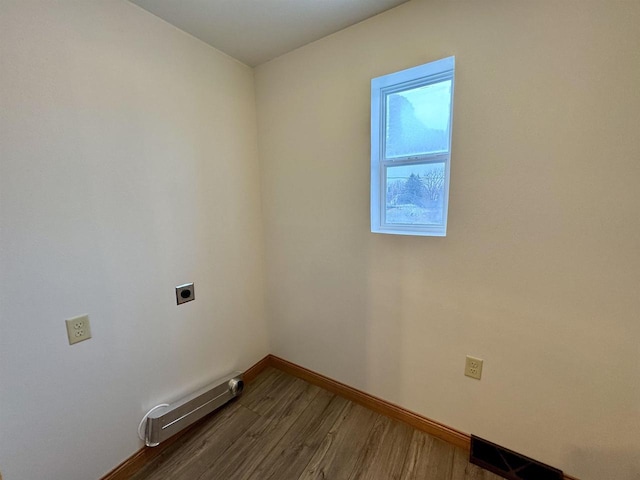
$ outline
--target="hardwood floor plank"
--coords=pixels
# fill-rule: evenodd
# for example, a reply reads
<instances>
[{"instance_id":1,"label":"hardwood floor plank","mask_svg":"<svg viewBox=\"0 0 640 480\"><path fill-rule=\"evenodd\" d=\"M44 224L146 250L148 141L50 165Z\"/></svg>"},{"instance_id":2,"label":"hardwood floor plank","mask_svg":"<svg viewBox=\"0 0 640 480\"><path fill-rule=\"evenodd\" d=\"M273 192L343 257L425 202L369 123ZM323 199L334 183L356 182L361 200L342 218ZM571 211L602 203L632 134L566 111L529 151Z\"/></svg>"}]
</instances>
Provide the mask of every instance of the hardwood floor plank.
<instances>
[{"instance_id":1,"label":"hardwood floor plank","mask_svg":"<svg viewBox=\"0 0 640 480\"><path fill-rule=\"evenodd\" d=\"M349 403L346 399L334 395L326 390L321 390L311 403L273 449L266 455L258 466L249 477L250 480L272 480L295 479L302 473L329 431Z\"/></svg>"},{"instance_id":2,"label":"hardwood floor plank","mask_svg":"<svg viewBox=\"0 0 640 480\"><path fill-rule=\"evenodd\" d=\"M266 382L272 380L275 376L279 376L282 372L272 367L267 367L250 382L245 385L245 389L243 394L243 398L245 398L245 393L254 390Z\"/></svg>"},{"instance_id":3,"label":"hardwood floor plank","mask_svg":"<svg viewBox=\"0 0 640 480\"><path fill-rule=\"evenodd\" d=\"M356 464L372 428L379 414L354 403L350 401L343 413L329 432L313 457L299 480L327 479L336 480L348 480Z\"/></svg>"},{"instance_id":4,"label":"hardwood floor plank","mask_svg":"<svg viewBox=\"0 0 640 480\"><path fill-rule=\"evenodd\" d=\"M189 432L168 447L134 476L131 480L395 480L501 480L498 476L468 463L467 453L410 426L379 414L362 406L279 370L267 368L256 377L240 398L226 405L200 424L196 423Z\"/></svg>"},{"instance_id":5,"label":"hardwood floor plank","mask_svg":"<svg viewBox=\"0 0 640 480\"><path fill-rule=\"evenodd\" d=\"M410 448L405 461L405 467L401 477L402 480L420 480L424 479L435 480L450 480L452 475L454 452L455 447L442 441L423 432L415 431L412 440Z\"/></svg>"},{"instance_id":6,"label":"hardwood floor plank","mask_svg":"<svg viewBox=\"0 0 640 480\"><path fill-rule=\"evenodd\" d=\"M469 453L457 448L455 450L453 467L452 480L502 480L502 478L490 472L468 462Z\"/></svg>"},{"instance_id":7,"label":"hardwood floor plank","mask_svg":"<svg viewBox=\"0 0 640 480\"><path fill-rule=\"evenodd\" d=\"M246 407L254 411L262 404L264 399L278 392L278 387L282 388L284 383L293 383L293 377L287 375L282 372L272 368L268 368L263 374L257 377L252 384L247 385L246 389L240 397L239 402Z\"/></svg>"},{"instance_id":8,"label":"hardwood floor plank","mask_svg":"<svg viewBox=\"0 0 640 480\"><path fill-rule=\"evenodd\" d=\"M248 478L266 455L271 451L321 390L319 387L311 385L296 378L280 395L273 395L278 398L273 404L269 398L270 404L264 415L259 418L242 436L240 440L226 450L224 456L220 457L214 462L209 464L207 469L196 476L192 475L189 480L217 480L221 479L230 480L239 480Z\"/></svg>"},{"instance_id":9,"label":"hardwood floor plank","mask_svg":"<svg viewBox=\"0 0 640 480\"><path fill-rule=\"evenodd\" d=\"M376 422L365 445L364 450L349 480L399 480L402 473L404 462L410 446L414 429L409 426L386 417L381 416Z\"/></svg>"},{"instance_id":10,"label":"hardwood floor plank","mask_svg":"<svg viewBox=\"0 0 640 480\"><path fill-rule=\"evenodd\" d=\"M176 479L189 478L184 476L185 472L193 470L195 466L207 463L223 454L229 446L241 436L260 416L236 402L233 403L216 412L208 423L197 429L187 438L173 445L136 474L132 480L159 480L169 478Z\"/></svg>"},{"instance_id":11,"label":"hardwood floor plank","mask_svg":"<svg viewBox=\"0 0 640 480\"><path fill-rule=\"evenodd\" d=\"M246 399L242 399L241 403L250 409L262 416L267 414L271 409L280 404L282 398L286 397L293 385L300 385L301 380L287 374L280 372L273 377L270 381L258 387L252 395L248 395Z\"/></svg>"}]
</instances>

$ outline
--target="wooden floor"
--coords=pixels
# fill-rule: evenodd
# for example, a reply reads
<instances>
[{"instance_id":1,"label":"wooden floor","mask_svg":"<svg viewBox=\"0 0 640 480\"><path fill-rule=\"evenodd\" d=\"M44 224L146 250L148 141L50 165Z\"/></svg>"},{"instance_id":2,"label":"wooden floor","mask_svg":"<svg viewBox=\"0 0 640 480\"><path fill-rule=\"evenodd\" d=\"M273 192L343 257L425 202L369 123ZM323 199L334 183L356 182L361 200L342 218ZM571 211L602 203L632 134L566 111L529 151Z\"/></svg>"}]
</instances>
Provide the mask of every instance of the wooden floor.
<instances>
[{"instance_id":1,"label":"wooden floor","mask_svg":"<svg viewBox=\"0 0 640 480\"><path fill-rule=\"evenodd\" d=\"M452 480L500 480L500 478L467 462L467 453L417 430L388 418L280 371L269 368L247 387L241 397L220 410L170 447L134 476L132 480L307 480L314 479L337 480L385 480L389 479Z\"/></svg>"}]
</instances>

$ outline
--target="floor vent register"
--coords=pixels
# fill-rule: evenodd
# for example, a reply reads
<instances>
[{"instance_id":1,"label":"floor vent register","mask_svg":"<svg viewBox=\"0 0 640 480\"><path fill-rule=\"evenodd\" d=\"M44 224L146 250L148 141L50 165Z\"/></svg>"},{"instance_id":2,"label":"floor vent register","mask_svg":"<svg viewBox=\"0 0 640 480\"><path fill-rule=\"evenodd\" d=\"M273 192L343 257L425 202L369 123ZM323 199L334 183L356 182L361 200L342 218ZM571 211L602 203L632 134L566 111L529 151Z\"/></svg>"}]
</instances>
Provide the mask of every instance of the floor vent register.
<instances>
[{"instance_id":1,"label":"floor vent register","mask_svg":"<svg viewBox=\"0 0 640 480\"><path fill-rule=\"evenodd\" d=\"M471 440L470 462L509 480L563 480L564 476L562 471L510 450L472 435Z\"/></svg>"}]
</instances>

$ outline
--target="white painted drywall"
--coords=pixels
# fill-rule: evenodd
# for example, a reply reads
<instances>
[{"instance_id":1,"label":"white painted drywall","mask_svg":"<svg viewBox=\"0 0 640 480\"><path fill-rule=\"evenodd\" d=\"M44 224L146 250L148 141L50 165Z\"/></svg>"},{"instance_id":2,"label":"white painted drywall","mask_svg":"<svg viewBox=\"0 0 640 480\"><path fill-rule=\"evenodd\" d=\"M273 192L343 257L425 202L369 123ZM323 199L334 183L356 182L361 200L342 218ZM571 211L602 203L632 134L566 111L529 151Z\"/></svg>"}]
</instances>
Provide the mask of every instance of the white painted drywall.
<instances>
[{"instance_id":1,"label":"white painted drywall","mask_svg":"<svg viewBox=\"0 0 640 480\"><path fill-rule=\"evenodd\" d=\"M268 280L266 296L274 353L459 429L479 435L559 467L584 480L638 480L640 476L640 144L640 2L602 1L413 1L256 68L259 141ZM369 230L369 79L450 55L456 55L456 86L448 237L421 238L372 234ZM485 359L481 382L462 375L466 353Z\"/></svg>"},{"instance_id":2,"label":"white painted drywall","mask_svg":"<svg viewBox=\"0 0 640 480\"><path fill-rule=\"evenodd\" d=\"M0 467L5 480L96 480L140 448L135 428L144 413L153 405L176 398L228 371L247 368L268 352L263 293L263 259L253 74L252 70L126 1L73 1L3 0L0 5ZM64 319L86 313L91 316L93 339L70 347L67 342ZM176 307L174 286L191 281L196 283L196 301Z\"/></svg>"}]
</instances>

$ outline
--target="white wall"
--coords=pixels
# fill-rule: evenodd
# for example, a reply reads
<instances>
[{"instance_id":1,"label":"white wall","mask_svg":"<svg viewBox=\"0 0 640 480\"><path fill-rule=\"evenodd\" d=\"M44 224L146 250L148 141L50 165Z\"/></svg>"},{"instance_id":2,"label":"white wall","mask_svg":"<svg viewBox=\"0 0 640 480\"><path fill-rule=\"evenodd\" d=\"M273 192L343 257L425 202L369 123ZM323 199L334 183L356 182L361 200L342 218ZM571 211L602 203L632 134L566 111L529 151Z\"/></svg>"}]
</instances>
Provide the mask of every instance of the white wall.
<instances>
[{"instance_id":1,"label":"white wall","mask_svg":"<svg viewBox=\"0 0 640 480\"><path fill-rule=\"evenodd\" d=\"M74 1L2 0L0 6L0 468L5 480L86 480L99 478L141 447L135 428L147 408L176 397L233 369L245 369L269 352L264 316L263 261L253 71L125 1ZM86 313L90 315L94 338L72 347L67 344L64 319ZM174 285L196 281L196 301L176 307Z\"/></svg>"},{"instance_id":2,"label":"white wall","mask_svg":"<svg viewBox=\"0 0 640 480\"><path fill-rule=\"evenodd\" d=\"M640 299L639 153L640 93L640 3L628 1L414 1L257 68L257 105L262 174L258 173L253 71L124 1L0 1L0 468L6 480L95 480L140 448L134 428L146 410L230 370L247 368L269 351L263 308L260 185L266 238L267 292L273 352L467 432L475 433L560 467L583 479L640 479ZM447 238L417 238L376 235L369 233L369 78L449 55L457 55L457 68L449 232ZM68 347L63 319L85 313L91 316L94 339ZM178 308L174 305L173 286L195 280L197 301ZM462 376L465 353L486 359L481 383Z\"/></svg>"},{"instance_id":3,"label":"white wall","mask_svg":"<svg viewBox=\"0 0 640 480\"><path fill-rule=\"evenodd\" d=\"M259 140L268 281L267 299L274 353L459 429L479 435L559 467L585 480L640 478L640 232L640 134L640 3L629 1L414 1L260 66L256 71ZM369 230L369 79L453 54L457 62L449 226L447 238L421 238L372 234ZM462 376L466 353L486 360L481 382Z\"/></svg>"}]
</instances>

